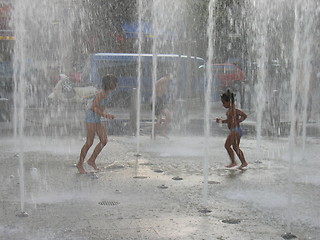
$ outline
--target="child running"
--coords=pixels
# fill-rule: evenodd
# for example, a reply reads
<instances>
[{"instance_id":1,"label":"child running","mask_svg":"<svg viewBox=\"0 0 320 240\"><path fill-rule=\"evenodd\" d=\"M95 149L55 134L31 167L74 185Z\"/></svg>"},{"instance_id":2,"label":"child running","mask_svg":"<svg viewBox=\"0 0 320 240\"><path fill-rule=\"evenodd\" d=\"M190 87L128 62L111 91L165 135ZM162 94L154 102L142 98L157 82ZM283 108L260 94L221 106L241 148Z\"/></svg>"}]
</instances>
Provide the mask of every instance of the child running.
<instances>
[{"instance_id":1,"label":"child running","mask_svg":"<svg viewBox=\"0 0 320 240\"><path fill-rule=\"evenodd\" d=\"M234 94L228 90L221 95L221 100L224 107L228 109L226 113L227 119L223 120L220 118L216 118L216 123L227 123L230 132L227 138L225 143L225 147L227 151L231 161L231 163L225 167L230 168L236 166L237 164L235 160L234 151L238 157L242 164L237 169L242 169L248 165L245 159L243 152L239 149L240 141L241 137L243 133L240 127L240 123L246 119L247 115L243 112L235 108L234 103Z\"/></svg>"},{"instance_id":2,"label":"child running","mask_svg":"<svg viewBox=\"0 0 320 240\"><path fill-rule=\"evenodd\" d=\"M115 89L117 85L117 78L112 75L105 75L102 80L102 90L95 97L90 108L86 113L85 121L86 121L87 132L87 136L86 141L81 150L80 155L79 161L76 166L80 174L84 174L88 172L86 172L83 166L84 160L88 151L94 142L94 138L97 133L100 141L96 146L92 154L88 160L87 163L97 171L100 169L96 166L95 162L98 155L106 144L108 140L105 128L100 119L103 117L109 119L114 119L114 115L104 113L107 103L107 97L110 91Z\"/></svg>"}]
</instances>

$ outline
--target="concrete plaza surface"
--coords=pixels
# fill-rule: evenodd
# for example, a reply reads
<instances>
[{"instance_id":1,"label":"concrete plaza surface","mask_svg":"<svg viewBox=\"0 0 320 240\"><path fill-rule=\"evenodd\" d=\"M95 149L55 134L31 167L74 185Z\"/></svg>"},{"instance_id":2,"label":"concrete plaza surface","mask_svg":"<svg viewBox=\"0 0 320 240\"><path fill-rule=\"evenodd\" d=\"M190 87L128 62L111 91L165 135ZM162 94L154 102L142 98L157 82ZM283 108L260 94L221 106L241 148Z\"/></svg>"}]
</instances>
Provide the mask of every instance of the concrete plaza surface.
<instances>
[{"instance_id":1,"label":"concrete plaza surface","mask_svg":"<svg viewBox=\"0 0 320 240\"><path fill-rule=\"evenodd\" d=\"M218 239L222 240L283 239L283 234L289 231L299 239L320 239L320 184L318 152L320 139L315 137L308 137L305 149L297 147L293 157L289 154L287 138L267 138L258 143L254 136L244 136L241 145L249 164L246 170L230 170L223 168L229 161L224 147L225 135L213 133L208 142L203 136L177 136L171 135L169 139L159 137L152 141L149 135L141 136L139 142L141 156L137 156L137 137L110 135L108 144L96 161L102 172L80 175L74 165L78 159L80 149L85 139L83 134L63 137L24 137L22 145L11 136L0 136L1 191L0 206L0 239L40 239L100 240L105 239ZM205 146L209 147L208 158L208 182L204 181L205 151ZM24 166L24 180L19 177L19 165L23 159ZM15 216L23 210L28 213L27 217ZM20 184L24 184L24 195L22 200L20 190ZM297 139L297 146L301 146L301 139ZM92 170L89 166L85 165L88 171ZM212 212L203 212L206 208Z\"/></svg>"}]
</instances>

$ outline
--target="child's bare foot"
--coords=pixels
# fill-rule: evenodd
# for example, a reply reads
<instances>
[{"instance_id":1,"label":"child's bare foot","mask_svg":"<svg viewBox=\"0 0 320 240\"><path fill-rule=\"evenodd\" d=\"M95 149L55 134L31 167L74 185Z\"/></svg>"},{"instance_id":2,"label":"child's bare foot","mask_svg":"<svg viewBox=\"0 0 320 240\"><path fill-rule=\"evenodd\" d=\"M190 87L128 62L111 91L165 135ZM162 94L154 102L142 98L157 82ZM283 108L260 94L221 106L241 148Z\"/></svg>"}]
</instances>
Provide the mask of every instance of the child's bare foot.
<instances>
[{"instance_id":1,"label":"child's bare foot","mask_svg":"<svg viewBox=\"0 0 320 240\"><path fill-rule=\"evenodd\" d=\"M82 165L77 164L76 166L77 168L79 173L82 174L86 174L87 173L83 167Z\"/></svg>"},{"instance_id":2,"label":"child's bare foot","mask_svg":"<svg viewBox=\"0 0 320 240\"><path fill-rule=\"evenodd\" d=\"M247 163L242 163L238 168L239 170L240 168L240 170L248 165Z\"/></svg>"},{"instance_id":3,"label":"child's bare foot","mask_svg":"<svg viewBox=\"0 0 320 240\"><path fill-rule=\"evenodd\" d=\"M229 168L236 166L238 164L234 163L232 163L228 165L224 167Z\"/></svg>"},{"instance_id":4,"label":"child's bare foot","mask_svg":"<svg viewBox=\"0 0 320 240\"><path fill-rule=\"evenodd\" d=\"M99 171L100 170L96 165L94 161L87 160L89 161L87 161L88 165L89 165L95 169L93 170Z\"/></svg>"}]
</instances>

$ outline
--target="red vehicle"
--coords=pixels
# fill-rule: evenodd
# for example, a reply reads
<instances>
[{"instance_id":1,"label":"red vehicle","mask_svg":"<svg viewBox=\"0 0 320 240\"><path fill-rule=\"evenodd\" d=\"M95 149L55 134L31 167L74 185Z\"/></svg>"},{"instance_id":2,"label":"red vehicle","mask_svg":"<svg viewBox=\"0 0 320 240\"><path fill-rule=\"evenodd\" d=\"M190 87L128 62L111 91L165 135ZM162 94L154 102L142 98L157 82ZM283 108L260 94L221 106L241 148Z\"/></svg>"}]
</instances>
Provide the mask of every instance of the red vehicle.
<instances>
[{"instance_id":1,"label":"red vehicle","mask_svg":"<svg viewBox=\"0 0 320 240\"><path fill-rule=\"evenodd\" d=\"M218 85L222 88L231 88L234 90L239 90L244 80L245 82L245 75L243 71L234 64L230 63L224 63L222 64L213 64L213 70L214 76L217 81L217 85Z\"/></svg>"}]
</instances>

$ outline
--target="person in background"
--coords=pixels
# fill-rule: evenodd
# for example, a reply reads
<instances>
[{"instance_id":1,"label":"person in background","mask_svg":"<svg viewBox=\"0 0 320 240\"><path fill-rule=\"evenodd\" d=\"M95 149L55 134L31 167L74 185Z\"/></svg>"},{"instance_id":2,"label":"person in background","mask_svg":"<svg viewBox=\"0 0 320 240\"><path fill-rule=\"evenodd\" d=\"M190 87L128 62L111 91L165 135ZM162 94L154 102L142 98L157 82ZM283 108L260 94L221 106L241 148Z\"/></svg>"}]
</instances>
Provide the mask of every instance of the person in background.
<instances>
[{"instance_id":1,"label":"person in background","mask_svg":"<svg viewBox=\"0 0 320 240\"><path fill-rule=\"evenodd\" d=\"M98 171L98 169L95 162L97 157L101 151L108 141L107 134L104 126L101 122L101 117L109 119L114 119L114 115L104 113L107 103L107 97L110 91L114 90L117 85L117 78L112 75L105 75L102 80L102 90L97 93L94 97L92 101L91 107L86 111L86 116L85 118L87 130L87 136L86 141L81 150L79 160L76 166L80 174L84 174L87 173L84 168L83 164L87 153L94 141L95 135L97 134L100 140L87 162L94 170Z\"/></svg>"},{"instance_id":2,"label":"person in background","mask_svg":"<svg viewBox=\"0 0 320 240\"><path fill-rule=\"evenodd\" d=\"M318 112L315 110L319 108L319 98L318 93L320 85L320 72L315 71L311 74L310 79L308 93L307 115L307 122L316 122L316 117L317 117L315 113Z\"/></svg>"},{"instance_id":3,"label":"person in background","mask_svg":"<svg viewBox=\"0 0 320 240\"><path fill-rule=\"evenodd\" d=\"M170 121L171 123L171 113L167 105L169 98L168 93L170 81L172 80L172 79L169 73L158 80L156 81L155 86L156 101L155 102L155 115L157 119L157 122L155 126L156 132L157 133L162 136L167 137Z\"/></svg>"}]
</instances>

